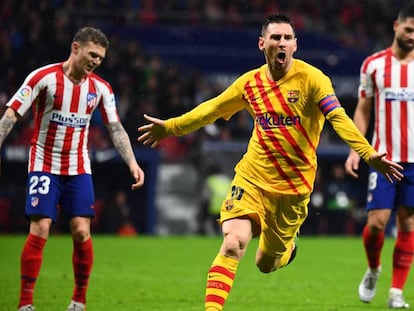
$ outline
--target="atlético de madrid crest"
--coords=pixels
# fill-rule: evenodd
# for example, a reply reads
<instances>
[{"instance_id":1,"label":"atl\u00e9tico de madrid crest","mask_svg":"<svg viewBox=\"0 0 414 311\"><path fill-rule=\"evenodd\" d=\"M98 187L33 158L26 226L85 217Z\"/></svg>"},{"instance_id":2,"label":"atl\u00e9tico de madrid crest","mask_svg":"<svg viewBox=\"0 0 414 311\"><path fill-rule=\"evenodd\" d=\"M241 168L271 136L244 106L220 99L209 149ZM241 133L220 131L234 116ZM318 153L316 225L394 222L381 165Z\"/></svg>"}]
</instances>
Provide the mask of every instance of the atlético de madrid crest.
<instances>
[{"instance_id":1,"label":"atl\u00e9tico de madrid crest","mask_svg":"<svg viewBox=\"0 0 414 311\"><path fill-rule=\"evenodd\" d=\"M287 101L290 103L296 103L299 99L299 90L289 90L287 93Z\"/></svg>"}]
</instances>

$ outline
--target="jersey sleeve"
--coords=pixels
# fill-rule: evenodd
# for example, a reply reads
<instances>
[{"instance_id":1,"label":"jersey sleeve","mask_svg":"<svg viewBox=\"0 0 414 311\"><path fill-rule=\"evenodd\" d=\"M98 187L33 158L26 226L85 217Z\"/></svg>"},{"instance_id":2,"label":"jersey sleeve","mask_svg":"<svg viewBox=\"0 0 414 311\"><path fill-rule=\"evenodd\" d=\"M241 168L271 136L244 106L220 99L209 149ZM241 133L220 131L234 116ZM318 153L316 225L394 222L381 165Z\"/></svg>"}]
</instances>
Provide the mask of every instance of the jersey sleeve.
<instances>
[{"instance_id":1,"label":"jersey sleeve","mask_svg":"<svg viewBox=\"0 0 414 311\"><path fill-rule=\"evenodd\" d=\"M34 71L28 75L21 86L19 88L6 104L6 106L11 108L17 112L21 117L30 109L32 104L35 100L43 88L42 83L42 79L37 75L37 71Z\"/></svg>"},{"instance_id":2,"label":"jersey sleeve","mask_svg":"<svg viewBox=\"0 0 414 311\"><path fill-rule=\"evenodd\" d=\"M370 73L371 68L370 68L368 59L366 59L362 64L360 70L360 77L358 91L358 97L366 98L373 97L374 95L374 83L371 72Z\"/></svg>"},{"instance_id":3,"label":"jersey sleeve","mask_svg":"<svg viewBox=\"0 0 414 311\"><path fill-rule=\"evenodd\" d=\"M99 89L100 87L102 97L100 103L99 108L100 106L100 112L102 116L104 123L117 122L121 121L120 120L116 105L116 100L112 88L109 83L108 83L104 81L100 81L99 84Z\"/></svg>"},{"instance_id":4,"label":"jersey sleeve","mask_svg":"<svg viewBox=\"0 0 414 311\"><path fill-rule=\"evenodd\" d=\"M218 96L204 102L194 108L188 112L180 116L166 120L165 125L168 135L180 136L188 134L197 130L209 124L213 123L220 118L227 120L229 120L234 114L243 109L248 109L248 106L238 86L240 82L237 80Z\"/></svg>"},{"instance_id":5,"label":"jersey sleeve","mask_svg":"<svg viewBox=\"0 0 414 311\"><path fill-rule=\"evenodd\" d=\"M334 109L327 115L327 119L332 125L335 131L344 142L345 142L360 155L360 157L369 163L370 156L376 152L346 113L342 107L337 108L339 109Z\"/></svg>"}]
</instances>

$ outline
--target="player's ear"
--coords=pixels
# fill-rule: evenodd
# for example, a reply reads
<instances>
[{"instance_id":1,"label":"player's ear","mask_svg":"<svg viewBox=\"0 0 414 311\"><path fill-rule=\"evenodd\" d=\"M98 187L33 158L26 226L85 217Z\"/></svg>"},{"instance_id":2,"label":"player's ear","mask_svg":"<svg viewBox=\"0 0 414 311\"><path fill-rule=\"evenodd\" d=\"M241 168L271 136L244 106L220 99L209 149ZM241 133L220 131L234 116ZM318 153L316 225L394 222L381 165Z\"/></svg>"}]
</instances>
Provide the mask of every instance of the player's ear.
<instances>
[{"instance_id":1,"label":"player's ear","mask_svg":"<svg viewBox=\"0 0 414 311\"><path fill-rule=\"evenodd\" d=\"M264 49L264 42L263 37L259 37L258 43L258 47L260 51L264 51L265 47Z\"/></svg>"}]
</instances>

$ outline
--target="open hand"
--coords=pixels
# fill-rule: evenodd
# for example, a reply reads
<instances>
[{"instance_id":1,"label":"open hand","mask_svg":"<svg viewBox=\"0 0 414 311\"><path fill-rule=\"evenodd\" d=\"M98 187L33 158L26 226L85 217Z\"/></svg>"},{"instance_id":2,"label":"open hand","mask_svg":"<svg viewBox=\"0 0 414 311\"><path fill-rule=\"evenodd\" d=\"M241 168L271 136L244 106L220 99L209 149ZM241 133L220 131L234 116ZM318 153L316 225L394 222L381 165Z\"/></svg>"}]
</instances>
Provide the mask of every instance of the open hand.
<instances>
[{"instance_id":1,"label":"open hand","mask_svg":"<svg viewBox=\"0 0 414 311\"><path fill-rule=\"evenodd\" d=\"M386 152L382 152L384 153L375 153L370 157L369 164L378 171L385 175L385 176L390 183L393 183L396 179L396 181L400 181L404 176L401 171L403 170L403 167L397 163L389 160L385 158L386 154Z\"/></svg>"},{"instance_id":2,"label":"open hand","mask_svg":"<svg viewBox=\"0 0 414 311\"><path fill-rule=\"evenodd\" d=\"M160 119L149 116L144 113L144 118L151 122L138 128L138 131L142 133L142 135L138 137L138 141L144 143L142 144L146 146L150 146L153 148L157 146L161 140L167 136L165 126L165 121Z\"/></svg>"}]
</instances>

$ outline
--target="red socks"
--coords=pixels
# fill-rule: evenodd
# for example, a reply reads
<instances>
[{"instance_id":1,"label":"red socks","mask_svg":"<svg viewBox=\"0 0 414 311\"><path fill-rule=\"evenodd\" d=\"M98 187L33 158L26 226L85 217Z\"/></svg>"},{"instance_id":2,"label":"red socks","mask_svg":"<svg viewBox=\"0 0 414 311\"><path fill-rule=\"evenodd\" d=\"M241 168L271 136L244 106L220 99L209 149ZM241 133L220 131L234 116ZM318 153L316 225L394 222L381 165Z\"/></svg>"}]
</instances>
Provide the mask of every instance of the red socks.
<instances>
[{"instance_id":1,"label":"red socks","mask_svg":"<svg viewBox=\"0 0 414 311\"><path fill-rule=\"evenodd\" d=\"M393 270L392 287L394 288L403 289L408 276L413 259L414 253L414 232L398 232L393 255Z\"/></svg>"},{"instance_id":2,"label":"red socks","mask_svg":"<svg viewBox=\"0 0 414 311\"><path fill-rule=\"evenodd\" d=\"M368 262L368 266L372 269L377 269L380 265L380 257L383 246L384 245L385 235L383 231L375 235L371 233L368 226L366 225L363 230L362 236L363 238L363 242Z\"/></svg>"},{"instance_id":3,"label":"red socks","mask_svg":"<svg viewBox=\"0 0 414 311\"><path fill-rule=\"evenodd\" d=\"M399 231L396 239L393 256L393 265L392 282L391 287L401 289L403 289L409 274L414 255L414 232L401 232ZM381 251L384 243L385 235L383 231L377 235L372 234L367 226L365 225L362 236L369 267L372 269L377 269L380 265L380 259Z\"/></svg>"},{"instance_id":4,"label":"red socks","mask_svg":"<svg viewBox=\"0 0 414 311\"><path fill-rule=\"evenodd\" d=\"M72 300L85 304L86 304L86 294L88 286L89 278L91 271L94 259L92 239L91 238L86 241L82 243L74 243L73 255L72 258L74 274L75 285Z\"/></svg>"},{"instance_id":5,"label":"red socks","mask_svg":"<svg viewBox=\"0 0 414 311\"><path fill-rule=\"evenodd\" d=\"M42 262L43 255L43 251L46 241L46 240L40 237L30 234L29 234L27 238L21 254L21 265L20 269L21 275L20 298L18 308L24 305L33 304L33 293L37 278L39 274Z\"/></svg>"}]
</instances>

